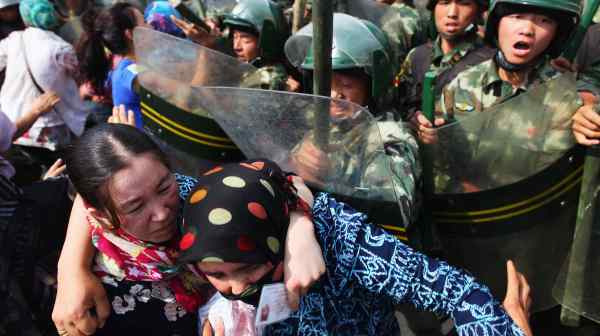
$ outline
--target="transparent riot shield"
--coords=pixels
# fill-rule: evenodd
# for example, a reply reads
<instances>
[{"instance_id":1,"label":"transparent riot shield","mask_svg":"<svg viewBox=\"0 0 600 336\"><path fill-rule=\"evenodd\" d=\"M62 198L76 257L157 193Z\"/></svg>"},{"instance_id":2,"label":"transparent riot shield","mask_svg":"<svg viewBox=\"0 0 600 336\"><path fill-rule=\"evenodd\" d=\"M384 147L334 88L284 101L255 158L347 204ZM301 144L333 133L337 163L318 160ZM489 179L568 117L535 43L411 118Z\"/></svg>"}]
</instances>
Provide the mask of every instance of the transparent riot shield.
<instances>
[{"instance_id":1,"label":"transparent riot shield","mask_svg":"<svg viewBox=\"0 0 600 336\"><path fill-rule=\"evenodd\" d=\"M267 158L276 162L285 170L297 173L313 188L331 193L369 215L369 219L378 224L389 224L390 233L398 234L407 223L402 223L397 214L398 210L395 179L404 177L395 175L405 173L393 170L391 161L385 152L378 125L369 112L361 107L346 101L334 100L324 97L275 91L235 88L219 88L197 87L192 89L203 109L208 111L248 158ZM317 113L326 113L329 119L329 127L316 127ZM326 139L324 143L318 144L317 138Z\"/></svg>"},{"instance_id":2,"label":"transparent riot shield","mask_svg":"<svg viewBox=\"0 0 600 336\"><path fill-rule=\"evenodd\" d=\"M244 76L257 70L250 64L240 62L235 58L214 50L196 44L189 41L150 29L138 27L134 32L134 43L137 60L142 69L150 70L158 74L162 77L197 86L239 86Z\"/></svg>"},{"instance_id":3,"label":"transparent riot shield","mask_svg":"<svg viewBox=\"0 0 600 336\"><path fill-rule=\"evenodd\" d=\"M372 50L387 50L384 44L386 40L380 36L375 36L372 30L368 28L365 22L358 20L354 17L349 15L339 13L335 13L333 18L334 22L332 52L341 54L352 55L355 61L354 67L361 65L369 65L373 63L372 56ZM312 23L301 29L288 39L284 47L287 58L294 67L300 67L304 61L309 51L312 47L313 26ZM360 46L357 45L357 41L351 39L352 36L358 36L357 29L363 37L360 42Z\"/></svg>"},{"instance_id":4,"label":"transparent riot shield","mask_svg":"<svg viewBox=\"0 0 600 336\"><path fill-rule=\"evenodd\" d=\"M573 76L565 75L548 82L483 112L456 116L457 121L439 129L437 141L432 147L435 194L431 203L425 206L433 209L434 218L450 262L467 269L489 286L497 297L504 297L506 285L506 260L511 259L526 276L531 286L535 311L546 309L557 304L550 293L570 247L575 221L580 187L583 158L581 149L575 146L570 127L570 118L580 105Z\"/></svg>"},{"instance_id":5,"label":"transparent riot shield","mask_svg":"<svg viewBox=\"0 0 600 336\"><path fill-rule=\"evenodd\" d=\"M569 258L566 261L560 274L554 290L554 296L565 308L579 316L583 316L600 324L600 285L598 281L600 273L600 220L597 211L600 205L599 193L600 189L600 172L599 168L600 152L596 146L587 150L582 189L579 201L577 224ZM578 321L568 314L563 314L563 323L578 325Z\"/></svg>"},{"instance_id":6,"label":"transparent riot shield","mask_svg":"<svg viewBox=\"0 0 600 336\"><path fill-rule=\"evenodd\" d=\"M401 64L410 50L427 41L426 33L424 30L424 24L420 18L406 17L398 10L390 5L384 4L371 0L352 0L348 1L347 10L348 14L371 22L380 28L385 34L394 53L394 65L398 70Z\"/></svg>"},{"instance_id":7,"label":"transparent riot shield","mask_svg":"<svg viewBox=\"0 0 600 336\"><path fill-rule=\"evenodd\" d=\"M256 71L256 68L229 56L182 39L147 28L135 28L134 33L134 44L139 67L142 71L138 76L143 120L145 129L161 143L170 145L165 148L175 162L175 169L191 175L198 174L215 163L240 160L244 156L206 111L202 109L197 96L192 92L192 87L205 85L240 86L245 76Z\"/></svg>"}]
</instances>

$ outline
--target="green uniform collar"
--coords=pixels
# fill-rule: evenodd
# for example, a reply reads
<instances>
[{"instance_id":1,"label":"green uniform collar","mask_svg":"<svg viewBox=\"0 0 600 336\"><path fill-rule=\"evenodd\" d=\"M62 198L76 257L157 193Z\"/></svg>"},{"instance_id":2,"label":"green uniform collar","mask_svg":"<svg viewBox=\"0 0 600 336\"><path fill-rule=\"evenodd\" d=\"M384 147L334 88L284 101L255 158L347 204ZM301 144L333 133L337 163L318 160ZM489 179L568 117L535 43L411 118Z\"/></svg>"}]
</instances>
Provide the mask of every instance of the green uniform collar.
<instances>
[{"instance_id":1,"label":"green uniform collar","mask_svg":"<svg viewBox=\"0 0 600 336\"><path fill-rule=\"evenodd\" d=\"M439 66L442 64L454 64L461 60L466 54L475 49L483 46L483 41L475 31L472 32L466 34L462 41L446 55L445 56L443 52L441 46L441 38L439 35L435 40L433 45L432 56L432 64Z\"/></svg>"},{"instance_id":2,"label":"green uniform collar","mask_svg":"<svg viewBox=\"0 0 600 336\"><path fill-rule=\"evenodd\" d=\"M511 84L502 80L499 75L499 70L497 64L493 59L488 61L490 65L484 74L482 82L482 86L485 92L489 92L497 85L501 87L503 97L507 91L527 91L533 83L540 80L544 81L555 76L556 72L549 63L549 57L545 57L537 63L529 74L525 84L515 90Z\"/></svg>"}]
</instances>

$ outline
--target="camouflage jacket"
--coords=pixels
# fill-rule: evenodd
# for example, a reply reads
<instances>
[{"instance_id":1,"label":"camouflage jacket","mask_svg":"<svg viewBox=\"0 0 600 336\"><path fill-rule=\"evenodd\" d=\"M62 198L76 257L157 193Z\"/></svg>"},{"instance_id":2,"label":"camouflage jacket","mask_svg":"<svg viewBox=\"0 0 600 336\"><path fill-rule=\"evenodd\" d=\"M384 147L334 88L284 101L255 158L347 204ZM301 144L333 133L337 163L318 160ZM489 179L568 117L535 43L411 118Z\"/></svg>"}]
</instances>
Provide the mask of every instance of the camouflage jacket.
<instances>
[{"instance_id":1,"label":"camouflage jacket","mask_svg":"<svg viewBox=\"0 0 600 336\"><path fill-rule=\"evenodd\" d=\"M427 38L426 31L426 24L422 19L417 10L405 4L394 3L389 7L393 8L381 20L381 27L387 36L394 53L395 62L393 63L396 70L404 60L408 52L413 48L426 42Z\"/></svg>"},{"instance_id":2,"label":"camouflage jacket","mask_svg":"<svg viewBox=\"0 0 600 336\"><path fill-rule=\"evenodd\" d=\"M436 175L436 186L445 192L462 193L462 182L468 181L471 188L476 187L484 190L510 184L528 177L553 163L575 144L571 129L571 117L582 104L577 92L574 74L562 74L553 68L548 59L541 62L533 69L524 85L516 88L499 77L496 62L490 60L463 72L445 88L440 101L440 109L435 112L449 121L460 121L438 130L438 141L434 147L438 170L443 173Z\"/></svg>"},{"instance_id":3,"label":"camouflage jacket","mask_svg":"<svg viewBox=\"0 0 600 336\"><path fill-rule=\"evenodd\" d=\"M486 61L463 72L445 87L436 110L436 114L443 117L447 120L459 119L461 115L471 112L480 112L492 106L503 102L548 80L558 77L560 73L556 69L552 67L549 59L541 62L531 72L526 84L518 88L514 88L510 83L504 81L499 77L498 68L494 60Z\"/></svg>"},{"instance_id":4,"label":"camouflage jacket","mask_svg":"<svg viewBox=\"0 0 600 336\"><path fill-rule=\"evenodd\" d=\"M336 132L332 131L330 140L332 145L342 147L330 153L330 158L335 166L329 171L339 175L332 180L338 181L350 179L349 184L355 186L355 190L348 192L341 191L341 194L349 194L360 198L374 201L383 200L397 200L400 218L386 219L385 224L376 219L375 224L382 225L393 233L402 236L399 232L417 220L421 199L418 192L422 171L418 145L415 137L407 125L395 121L379 118L369 128L353 130L362 133L351 136L341 132L342 141L336 141ZM335 158L331 155L340 156Z\"/></svg>"},{"instance_id":5,"label":"camouflage jacket","mask_svg":"<svg viewBox=\"0 0 600 336\"><path fill-rule=\"evenodd\" d=\"M394 80L394 84L397 89L398 100L402 108L405 112L405 120L409 118L415 111L419 109L422 91L422 83L420 79L424 77L424 73L416 73L419 68L417 62L424 61L415 57L419 53L416 48L411 50L403 63L399 73ZM476 34L470 34L469 37L459 44L452 50L448 54L444 54L441 47L441 40L439 36L429 47L432 48L431 53L431 62L427 71L433 71L437 76L449 70L466 56L469 52L484 47L484 41ZM427 48L426 44L417 48Z\"/></svg>"},{"instance_id":6,"label":"camouflage jacket","mask_svg":"<svg viewBox=\"0 0 600 336\"><path fill-rule=\"evenodd\" d=\"M285 67L281 64L273 64L275 65L262 66L257 70L243 76L241 87L259 89L269 90L286 91L288 75Z\"/></svg>"}]
</instances>

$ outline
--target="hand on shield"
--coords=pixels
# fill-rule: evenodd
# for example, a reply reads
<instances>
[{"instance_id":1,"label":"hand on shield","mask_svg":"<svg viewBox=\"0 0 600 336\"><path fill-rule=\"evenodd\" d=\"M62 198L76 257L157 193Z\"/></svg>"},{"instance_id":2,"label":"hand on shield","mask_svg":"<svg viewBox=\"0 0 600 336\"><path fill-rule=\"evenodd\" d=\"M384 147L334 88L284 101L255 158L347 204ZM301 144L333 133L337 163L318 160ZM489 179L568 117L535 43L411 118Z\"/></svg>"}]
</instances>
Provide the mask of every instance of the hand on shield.
<instances>
[{"instance_id":1,"label":"hand on shield","mask_svg":"<svg viewBox=\"0 0 600 336\"><path fill-rule=\"evenodd\" d=\"M437 142L437 132L430 121L425 117L421 111L417 111L411 120L411 124L412 128L416 131L419 139L422 143L428 144L432 144ZM435 118L434 122L436 127L441 126L445 124L445 120L442 118Z\"/></svg>"},{"instance_id":2,"label":"hand on shield","mask_svg":"<svg viewBox=\"0 0 600 336\"><path fill-rule=\"evenodd\" d=\"M113 107L113 114L108 119L108 123L122 124L129 125L134 127L136 126L134 112L130 110L126 112L124 104L122 105Z\"/></svg>"},{"instance_id":3,"label":"hand on shield","mask_svg":"<svg viewBox=\"0 0 600 336\"><path fill-rule=\"evenodd\" d=\"M177 27L179 27L189 39L198 44L209 48L213 48L216 42L217 35L212 32L208 32L192 23L178 18L174 16L170 16L171 19Z\"/></svg>"},{"instance_id":4,"label":"hand on shield","mask_svg":"<svg viewBox=\"0 0 600 336\"><path fill-rule=\"evenodd\" d=\"M307 181L318 186L323 186L325 182L321 178L326 176L330 166L330 161L327 155L316 146L309 139L305 139L300 146L298 150L293 153L292 162L295 172Z\"/></svg>"},{"instance_id":5,"label":"hand on shield","mask_svg":"<svg viewBox=\"0 0 600 336\"><path fill-rule=\"evenodd\" d=\"M583 145L590 146L600 144L600 116L596 110L594 105L585 105L578 109L574 116L572 118L573 123L572 128L575 137L578 143Z\"/></svg>"},{"instance_id":6,"label":"hand on shield","mask_svg":"<svg viewBox=\"0 0 600 336\"><path fill-rule=\"evenodd\" d=\"M507 313L519 327L528 336L533 336L529 322L530 311L532 303L532 300L530 294L530 288L525 277L521 273L517 271L513 262L509 260L507 263L507 291L506 296L503 302L503 306Z\"/></svg>"}]
</instances>

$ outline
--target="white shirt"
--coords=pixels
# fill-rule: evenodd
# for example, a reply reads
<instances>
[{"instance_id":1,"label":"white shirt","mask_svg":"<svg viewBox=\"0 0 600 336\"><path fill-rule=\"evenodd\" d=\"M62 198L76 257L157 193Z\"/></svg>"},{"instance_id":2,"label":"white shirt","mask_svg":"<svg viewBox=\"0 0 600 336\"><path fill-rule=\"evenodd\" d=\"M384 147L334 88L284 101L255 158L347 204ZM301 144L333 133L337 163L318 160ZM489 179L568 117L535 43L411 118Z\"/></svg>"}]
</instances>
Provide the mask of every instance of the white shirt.
<instances>
[{"instance_id":1,"label":"white shirt","mask_svg":"<svg viewBox=\"0 0 600 336\"><path fill-rule=\"evenodd\" d=\"M6 68L6 79L0 91L0 107L13 122L29 110L31 104L40 93L35 86L27 70L23 45L25 46L27 57L32 74L39 85L46 91L55 91L61 99L53 111L48 112L37 120L29 131L30 137L37 137L43 128L56 126L65 125L77 136L82 135L86 118L90 111L89 105L80 99L78 88L71 75L77 65L77 59L73 47L52 32L36 28L30 27L25 30L14 32L0 42L0 70Z\"/></svg>"}]
</instances>

